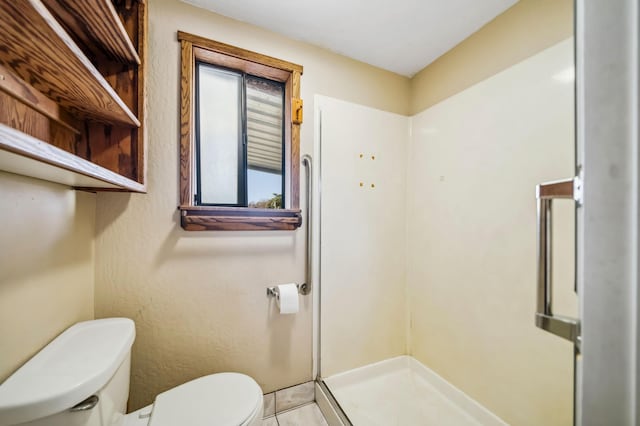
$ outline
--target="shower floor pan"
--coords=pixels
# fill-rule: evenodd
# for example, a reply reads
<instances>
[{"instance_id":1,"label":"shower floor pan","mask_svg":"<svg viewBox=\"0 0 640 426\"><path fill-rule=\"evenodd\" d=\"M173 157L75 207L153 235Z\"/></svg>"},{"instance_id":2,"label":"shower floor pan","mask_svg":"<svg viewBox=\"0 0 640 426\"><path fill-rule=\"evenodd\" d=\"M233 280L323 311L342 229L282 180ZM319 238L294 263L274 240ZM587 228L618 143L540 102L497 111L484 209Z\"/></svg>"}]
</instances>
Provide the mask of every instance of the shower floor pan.
<instances>
[{"instance_id":1,"label":"shower floor pan","mask_svg":"<svg viewBox=\"0 0 640 426\"><path fill-rule=\"evenodd\" d=\"M354 426L392 426L428 425L447 426L486 425L507 425L502 420L419 362L410 356L400 356L335 375L323 380Z\"/></svg>"}]
</instances>

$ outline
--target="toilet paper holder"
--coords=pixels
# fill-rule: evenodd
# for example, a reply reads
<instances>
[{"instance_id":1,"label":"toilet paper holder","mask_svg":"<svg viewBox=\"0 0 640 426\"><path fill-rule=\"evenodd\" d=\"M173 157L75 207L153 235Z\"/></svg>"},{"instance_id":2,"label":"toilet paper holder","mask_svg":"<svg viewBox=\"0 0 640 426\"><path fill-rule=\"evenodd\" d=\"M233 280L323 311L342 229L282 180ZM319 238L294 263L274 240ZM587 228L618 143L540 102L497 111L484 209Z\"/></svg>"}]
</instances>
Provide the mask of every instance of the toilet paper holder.
<instances>
[{"instance_id":1,"label":"toilet paper holder","mask_svg":"<svg viewBox=\"0 0 640 426\"><path fill-rule=\"evenodd\" d=\"M267 297L272 297L276 299L277 301L279 298L279 290L277 286L273 286L271 287L267 287L266 291ZM297 290L298 288L298 293L303 295L306 294L305 290L308 284L304 283L302 284L296 284Z\"/></svg>"}]
</instances>

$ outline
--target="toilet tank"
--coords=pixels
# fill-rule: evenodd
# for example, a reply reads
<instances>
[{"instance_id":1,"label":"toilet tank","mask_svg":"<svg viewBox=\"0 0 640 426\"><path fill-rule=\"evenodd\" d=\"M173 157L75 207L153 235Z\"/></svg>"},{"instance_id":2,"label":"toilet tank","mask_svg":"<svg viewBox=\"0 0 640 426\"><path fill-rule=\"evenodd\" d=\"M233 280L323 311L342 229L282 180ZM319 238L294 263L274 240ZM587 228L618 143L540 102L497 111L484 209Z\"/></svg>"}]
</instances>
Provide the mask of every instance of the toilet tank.
<instances>
[{"instance_id":1,"label":"toilet tank","mask_svg":"<svg viewBox=\"0 0 640 426\"><path fill-rule=\"evenodd\" d=\"M110 318L78 323L69 328L51 342L0 385L0 426L14 425L45 426L118 426L123 422L129 390L131 347L135 338L135 327L132 320L124 318Z\"/></svg>"}]
</instances>

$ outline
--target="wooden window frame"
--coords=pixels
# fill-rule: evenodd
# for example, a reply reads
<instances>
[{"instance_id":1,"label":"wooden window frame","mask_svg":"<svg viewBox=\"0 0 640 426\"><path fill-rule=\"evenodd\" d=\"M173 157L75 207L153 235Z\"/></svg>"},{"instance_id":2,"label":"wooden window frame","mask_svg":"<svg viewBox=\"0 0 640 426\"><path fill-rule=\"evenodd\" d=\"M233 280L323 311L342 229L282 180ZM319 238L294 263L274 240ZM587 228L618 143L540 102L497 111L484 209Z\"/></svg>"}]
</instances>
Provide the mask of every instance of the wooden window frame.
<instances>
[{"instance_id":1,"label":"wooden window frame","mask_svg":"<svg viewBox=\"0 0 640 426\"><path fill-rule=\"evenodd\" d=\"M300 142L300 121L292 119L292 104L296 104L296 116L301 118L301 113L298 109L300 94L300 77L303 71L302 66L190 34L178 31L178 39L181 44L180 150L180 200L181 226L188 231L220 230L295 230L301 226L302 220L299 204ZM285 156L285 185L289 192L285 197L287 204L283 209L263 209L244 207L200 206L194 204L195 136L195 71L196 61L241 71L248 74L285 83L285 89Z\"/></svg>"}]
</instances>

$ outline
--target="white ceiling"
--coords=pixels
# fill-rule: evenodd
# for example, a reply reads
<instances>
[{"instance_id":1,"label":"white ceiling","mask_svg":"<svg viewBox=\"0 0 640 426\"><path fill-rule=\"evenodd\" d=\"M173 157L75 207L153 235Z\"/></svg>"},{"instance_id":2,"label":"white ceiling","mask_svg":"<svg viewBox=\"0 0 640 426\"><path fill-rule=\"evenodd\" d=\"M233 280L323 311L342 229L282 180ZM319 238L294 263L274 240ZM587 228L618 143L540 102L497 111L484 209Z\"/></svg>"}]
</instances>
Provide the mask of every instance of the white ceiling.
<instances>
[{"instance_id":1,"label":"white ceiling","mask_svg":"<svg viewBox=\"0 0 640 426\"><path fill-rule=\"evenodd\" d=\"M307 42L364 62L406 76L412 76L518 1L512 0L287 0L182 0L194 5L211 10L219 14L262 27L295 39Z\"/></svg>"}]
</instances>

